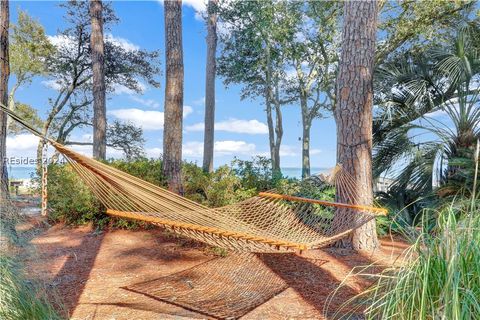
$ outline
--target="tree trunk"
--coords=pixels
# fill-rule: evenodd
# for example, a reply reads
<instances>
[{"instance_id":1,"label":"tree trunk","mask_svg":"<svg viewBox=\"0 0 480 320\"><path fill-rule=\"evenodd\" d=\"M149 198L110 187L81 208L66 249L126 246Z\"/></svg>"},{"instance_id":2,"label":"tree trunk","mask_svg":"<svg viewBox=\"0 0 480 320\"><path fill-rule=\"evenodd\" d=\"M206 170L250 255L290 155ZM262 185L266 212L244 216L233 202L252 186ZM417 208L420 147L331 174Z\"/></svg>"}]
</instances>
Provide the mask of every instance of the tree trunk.
<instances>
[{"instance_id":1,"label":"tree trunk","mask_svg":"<svg viewBox=\"0 0 480 320\"><path fill-rule=\"evenodd\" d=\"M310 134L311 122L310 120L306 120L307 123L304 123L303 127L302 142L302 179L308 178L311 174L310 161Z\"/></svg>"},{"instance_id":2,"label":"tree trunk","mask_svg":"<svg viewBox=\"0 0 480 320\"><path fill-rule=\"evenodd\" d=\"M204 149L203 160L203 170L206 172L213 172L214 147L214 133L215 111L215 85L216 63L216 57L217 35L216 31L217 17L216 10L217 0L208 0L208 12L207 27L208 31L207 36L207 54L206 77L205 109Z\"/></svg>"},{"instance_id":3,"label":"tree trunk","mask_svg":"<svg viewBox=\"0 0 480 320\"><path fill-rule=\"evenodd\" d=\"M167 180L170 191L183 195L183 190L181 178L182 150L182 127L183 105L183 90L184 72L183 59L182 36L182 0L166 0L164 4L165 28L166 68L166 85L165 92L164 123L163 152L163 172Z\"/></svg>"},{"instance_id":4,"label":"tree trunk","mask_svg":"<svg viewBox=\"0 0 480 320\"><path fill-rule=\"evenodd\" d=\"M91 26L91 36L90 43L92 54L93 88L93 107L94 111L93 126L93 158L101 160L105 160L106 156L106 128L107 124L106 117L106 105L105 82L104 55L104 39L103 35L102 4L102 0L91 0L90 4Z\"/></svg>"},{"instance_id":5,"label":"tree trunk","mask_svg":"<svg viewBox=\"0 0 480 320\"><path fill-rule=\"evenodd\" d=\"M306 95L302 95L300 99L301 106L302 112L302 168L302 179L308 178L311 174L310 165L310 130L312 121L312 117L310 115L307 104L307 99Z\"/></svg>"},{"instance_id":6,"label":"tree trunk","mask_svg":"<svg viewBox=\"0 0 480 320\"><path fill-rule=\"evenodd\" d=\"M0 101L2 105L8 108L8 82L10 73L9 62L9 0L2 0L1 2L0 23L0 69L1 73L0 78ZM0 112L0 180L0 193L1 199L9 198L8 187L8 173L6 165L6 149L7 127L7 114Z\"/></svg>"},{"instance_id":7,"label":"tree trunk","mask_svg":"<svg viewBox=\"0 0 480 320\"><path fill-rule=\"evenodd\" d=\"M337 126L337 162L342 165L343 169L352 179L352 185L347 186L338 185L336 191L337 202L371 205L373 200L372 179L372 128L373 74L378 6L377 1L346 1L344 5L344 18L342 50L337 81L337 101L335 115ZM376 225L374 219L372 221L357 229L351 237L342 241L342 246L350 247L354 249L373 249L379 245L376 233ZM348 220L355 219L355 212L348 210L337 210L335 220Z\"/></svg>"},{"instance_id":8,"label":"tree trunk","mask_svg":"<svg viewBox=\"0 0 480 320\"><path fill-rule=\"evenodd\" d=\"M273 171L274 178L281 175L280 158L280 149L283 136L283 123L281 107L279 94L278 75L275 82L275 99L274 103L275 111L275 145L273 157L275 163L275 167Z\"/></svg>"},{"instance_id":9,"label":"tree trunk","mask_svg":"<svg viewBox=\"0 0 480 320\"><path fill-rule=\"evenodd\" d=\"M18 89L21 82L17 79L17 83L13 86L8 95L8 106L7 106L9 110L15 112L16 107L14 98L17 90ZM9 117L7 117L7 134L12 122L12 119Z\"/></svg>"},{"instance_id":10,"label":"tree trunk","mask_svg":"<svg viewBox=\"0 0 480 320\"><path fill-rule=\"evenodd\" d=\"M280 163L280 146L283 134L282 120L280 107L278 99L274 99L274 94L272 88L273 87L272 72L270 54L270 46L267 41L266 48L266 61L267 67L265 89L265 98L267 118L267 123L269 131L269 142L272 165L272 171L274 175L281 174ZM272 105L272 100L276 100L274 104L276 114L275 119L275 126L274 123ZM275 94L278 94L278 85L276 85Z\"/></svg>"},{"instance_id":11,"label":"tree trunk","mask_svg":"<svg viewBox=\"0 0 480 320\"><path fill-rule=\"evenodd\" d=\"M267 116L267 123L269 134L269 143L270 155L272 163L272 171L274 171L278 168L276 160L276 152L275 129L273 119L272 105L270 101L270 95L267 87L266 91L265 98L266 109L265 109Z\"/></svg>"}]
</instances>

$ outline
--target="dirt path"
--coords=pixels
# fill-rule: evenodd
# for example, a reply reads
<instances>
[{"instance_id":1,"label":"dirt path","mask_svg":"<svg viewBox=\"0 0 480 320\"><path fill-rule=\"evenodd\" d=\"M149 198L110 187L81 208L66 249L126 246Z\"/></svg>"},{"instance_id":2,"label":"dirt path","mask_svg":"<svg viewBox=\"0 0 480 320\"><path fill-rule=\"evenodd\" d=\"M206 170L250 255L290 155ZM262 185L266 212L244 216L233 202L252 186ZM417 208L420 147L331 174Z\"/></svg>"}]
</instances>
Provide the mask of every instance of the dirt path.
<instances>
[{"instance_id":1,"label":"dirt path","mask_svg":"<svg viewBox=\"0 0 480 320\"><path fill-rule=\"evenodd\" d=\"M28 257L27 265L32 277L44 280L50 289L65 308L64 312L74 319L206 319L206 316L123 289L127 286L178 272L197 265L215 257L208 249L190 242L170 236L158 229L137 231L119 230L104 232L96 232L90 227L69 228L57 224L33 238L31 242L37 249L35 254ZM354 266L369 264L374 261L390 262L402 252L407 245L399 241L382 240L383 247L372 256L367 256L347 251L329 249L296 255L286 263L277 257L265 259L264 264L286 282L290 287L245 315L242 319L322 319L325 302L330 294L346 276ZM365 284L365 280L352 278L331 303L330 311L334 309L356 293Z\"/></svg>"}]
</instances>

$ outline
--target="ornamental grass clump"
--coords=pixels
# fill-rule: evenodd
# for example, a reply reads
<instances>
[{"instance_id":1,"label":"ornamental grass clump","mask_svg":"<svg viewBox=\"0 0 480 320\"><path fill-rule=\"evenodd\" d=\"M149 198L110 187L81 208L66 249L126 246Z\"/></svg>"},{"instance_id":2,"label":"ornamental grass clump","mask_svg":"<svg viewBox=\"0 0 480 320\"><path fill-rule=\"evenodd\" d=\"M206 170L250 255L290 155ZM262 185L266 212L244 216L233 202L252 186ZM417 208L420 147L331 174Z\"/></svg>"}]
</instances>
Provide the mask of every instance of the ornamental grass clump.
<instances>
[{"instance_id":1,"label":"ornamental grass clump","mask_svg":"<svg viewBox=\"0 0 480 320\"><path fill-rule=\"evenodd\" d=\"M453 204L437 213L437 224L433 229L425 228L417 232L418 236L411 247L406 251L402 262L395 266L386 268L379 274L370 274L364 271L370 268L364 268L362 272L352 272L353 276L373 279L373 285L348 302L349 307L354 306L355 311L364 310L364 318L369 319L398 319L402 320L443 319L453 320L458 319L476 319L480 313L480 213L478 209L459 212L458 207ZM352 315L356 312L348 311L346 307L336 311L336 318L346 319L345 313ZM425 221L424 226L431 225Z\"/></svg>"},{"instance_id":2,"label":"ornamental grass clump","mask_svg":"<svg viewBox=\"0 0 480 320\"><path fill-rule=\"evenodd\" d=\"M47 300L45 292L41 292L39 286L33 284L32 282L25 279L19 262L9 255L4 254L0 254L0 319L11 320L27 319L36 320L52 320L61 319L57 312Z\"/></svg>"}]
</instances>

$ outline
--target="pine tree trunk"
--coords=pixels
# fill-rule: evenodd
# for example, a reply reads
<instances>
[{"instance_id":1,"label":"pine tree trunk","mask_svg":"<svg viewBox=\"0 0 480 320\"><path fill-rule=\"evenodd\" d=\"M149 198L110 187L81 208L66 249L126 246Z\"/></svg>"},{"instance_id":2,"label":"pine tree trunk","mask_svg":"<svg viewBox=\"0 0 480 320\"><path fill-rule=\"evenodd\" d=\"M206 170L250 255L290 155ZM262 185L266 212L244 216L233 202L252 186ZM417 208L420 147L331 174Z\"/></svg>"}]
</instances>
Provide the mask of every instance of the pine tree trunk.
<instances>
[{"instance_id":1,"label":"pine tree trunk","mask_svg":"<svg viewBox=\"0 0 480 320\"><path fill-rule=\"evenodd\" d=\"M207 54L206 77L205 109L205 120L204 141L203 170L206 172L213 172L214 147L214 133L215 111L215 85L216 63L216 58L217 36L216 30L217 18L216 10L217 0L208 0L208 7L207 32Z\"/></svg>"},{"instance_id":2,"label":"pine tree trunk","mask_svg":"<svg viewBox=\"0 0 480 320\"><path fill-rule=\"evenodd\" d=\"M336 196L338 202L371 205L373 200L372 179L372 134L373 72L375 52L377 17L378 6L377 1L346 1L344 5L344 19L342 49L337 82L337 101L335 115L337 126L337 161L352 178L352 184L348 189L343 186L337 186ZM342 241L342 246L349 247L359 250L364 249L371 250L379 245L376 233L376 225L374 219L371 222L356 230L351 237ZM335 220L347 220L355 219L355 212L347 210L337 210Z\"/></svg>"},{"instance_id":3,"label":"pine tree trunk","mask_svg":"<svg viewBox=\"0 0 480 320\"><path fill-rule=\"evenodd\" d=\"M93 106L94 110L93 127L93 157L96 159L105 160L106 156L106 129L107 125L106 114L105 74L104 63L104 46L103 27L102 12L103 6L101 0L91 0L90 4L91 26L92 29L90 42L92 54L93 86Z\"/></svg>"},{"instance_id":4,"label":"pine tree trunk","mask_svg":"<svg viewBox=\"0 0 480 320\"><path fill-rule=\"evenodd\" d=\"M182 152L182 132L184 68L183 63L182 32L182 0L165 0L164 5L165 30L166 66L166 83L165 92L164 121L163 154L163 173L167 179L169 190L179 194L183 194L183 190L181 178Z\"/></svg>"},{"instance_id":5,"label":"pine tree trunk","mask_svg":"<svg viewBox=\"0 0 480 320\"><path fill-rule=\"evenodd\" d=\"M10 73L9 62L9 0L2 0L0 6L0 64L0 69L1 73L0 78L0 102L6 107L8 107L8 82ZM0 192L1 199L9 198L8 189L8 174L6 164L6 148L7 126L7 116L4 112L0 112Z\"/></svg>"}]
</instances>

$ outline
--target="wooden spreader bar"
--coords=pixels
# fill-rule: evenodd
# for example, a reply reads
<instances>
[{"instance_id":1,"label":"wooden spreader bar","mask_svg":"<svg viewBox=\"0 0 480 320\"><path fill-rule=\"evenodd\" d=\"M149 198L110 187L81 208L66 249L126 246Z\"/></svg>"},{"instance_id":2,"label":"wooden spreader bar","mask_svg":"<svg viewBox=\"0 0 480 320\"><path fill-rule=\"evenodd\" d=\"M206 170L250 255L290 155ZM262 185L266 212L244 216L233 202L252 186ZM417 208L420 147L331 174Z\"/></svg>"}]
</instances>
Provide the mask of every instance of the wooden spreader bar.
<instances>
[{"instance_id":1,"label":"wooden spreader bar","mask_svg":"<svg viewBox=\"0 0 480 320\"><path fill-rule=\"evenodd\" d=\"M233 232L211 227L207 227L188 223L178 222L153 216L149 216L139 212L130 212L107 209L106 212L109 215L123 218L139 220L151 223L158 224L169 227L191 230L198 232L203 232L227 238L233 238L261 243L271 246L278 247L284 247L290 249L305 250L309 247L305 244L270 239L238 232Z\"/></svg>"},{"instance_id":2,"label":"wooden spreader bar","mask_svg":"<svg viewBox=\"0 0 480 320\"><path fill-rule=\"evenodd\" d=\"M363 210L375 213L379 215L388 215L388 210L384 208L378 208L369 206L361 205L346 204L342 203L326 201L299 197L279 194L272 193L266 192L260 192L258 196L262 197L280 199L299 202L304 202L323 205L325 206L336 207L348 208L352 209Z\"/></svg>"}]
</instances>

